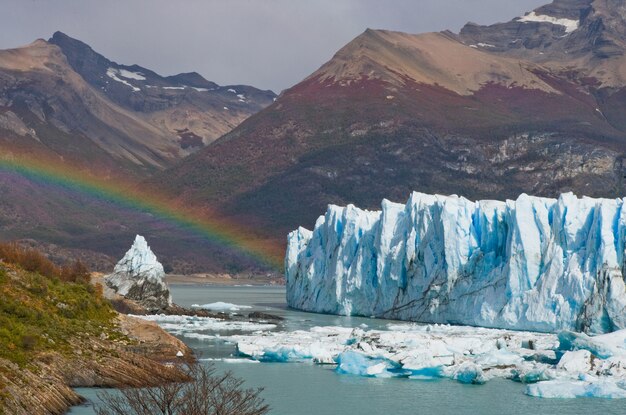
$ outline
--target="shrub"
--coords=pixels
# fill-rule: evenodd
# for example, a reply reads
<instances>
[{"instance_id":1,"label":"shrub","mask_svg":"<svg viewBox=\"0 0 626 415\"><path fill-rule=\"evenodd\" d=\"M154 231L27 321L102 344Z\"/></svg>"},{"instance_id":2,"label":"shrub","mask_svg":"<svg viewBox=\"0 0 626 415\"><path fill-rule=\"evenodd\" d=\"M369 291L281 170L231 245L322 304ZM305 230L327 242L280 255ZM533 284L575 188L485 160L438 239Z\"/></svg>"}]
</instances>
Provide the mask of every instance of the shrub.
<instances>
[{"instance_id":1,"label":"shrub","mask_svg":"<svg viewBox=\"0 0 626 415\"><path fill-rule=\"evenodd\" d=\"M185 383L170 383L152 388L125 388L118 394L105 393L98 394L103 404L95 410L98 415L263 415L269 413L269 407L260 396L262 389L244 389L242 380L236 377L230 372L218 374L212 365L192 364L183 368L191 380Z\"/></svg>"},{"instance_id":2,"label":"shrub","mask_svg":"<svg viewBox=\"0 0 626 415\"><path fill-rule=\"evenodd\" d=\"M86 266L79 260L69 265L60 267L56 265L43 254L35 249L23 247L13 241L8 243L0 243L0 258L3 262L18 265L26 271L38 273L43 276L50 278L57 278L63 281L67 282L88 283L90 278L90 272Z\"/></svg>"},{"instance_id":3,"label":"shrub","mask_svg":"<svg viewBox=\"0 0 626 415\"><path fill-rule=\"evenodd\" d=\"M23 349L27 351L34 350L36 347L38 343L38 336L31 334L26 334L28 335L23 335L21 339L22 347Z\"/></svg>"}]
</instances>

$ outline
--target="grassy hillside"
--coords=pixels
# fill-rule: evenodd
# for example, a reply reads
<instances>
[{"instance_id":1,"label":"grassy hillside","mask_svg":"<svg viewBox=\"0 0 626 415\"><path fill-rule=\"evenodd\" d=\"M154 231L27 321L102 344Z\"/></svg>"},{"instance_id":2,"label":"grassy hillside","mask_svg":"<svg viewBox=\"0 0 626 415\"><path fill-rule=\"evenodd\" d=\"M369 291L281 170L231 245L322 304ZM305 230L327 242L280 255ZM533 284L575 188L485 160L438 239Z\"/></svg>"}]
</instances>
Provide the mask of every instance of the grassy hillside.
<instances>
[{"instance_id":1,"label":"grassy hillside","mask_svg":"<svg viewBox=\"0 0 626 415\"><path fill-rule=\"evenodd\" d=\"M28 272L16 265L3 263L0 267L0 295L3 299L0 303L0 358L6 359L21 366L27 365L35 355L45 351L69 352L73 350L72 339L77 336L92 336L109 335L113 326L114 313L109 305L95 290L92 286L85 283L65 282L56 277L43 276L35 272Z\"/></svg>"},{"instance_id":2,"label":"grassy hillside","mask_svg":"<svg viewBox=\"0 0 626 415\"><path fill-rule=\"evenodd\" d=\"M39 252L13 244L0 244L0 414L24 415L47 414L61 414L82 399L71 389L80 386L110 387L129 386L152 386L183 378L179 371L163 366L161 362L172 361L180 349L187 355L192 355L183 343L164 332L155 324L118 315L102 295L100 286L95 287L89 283L89 272L79 263L61 267L55 265Z\"/></svg>"}]
</instances>

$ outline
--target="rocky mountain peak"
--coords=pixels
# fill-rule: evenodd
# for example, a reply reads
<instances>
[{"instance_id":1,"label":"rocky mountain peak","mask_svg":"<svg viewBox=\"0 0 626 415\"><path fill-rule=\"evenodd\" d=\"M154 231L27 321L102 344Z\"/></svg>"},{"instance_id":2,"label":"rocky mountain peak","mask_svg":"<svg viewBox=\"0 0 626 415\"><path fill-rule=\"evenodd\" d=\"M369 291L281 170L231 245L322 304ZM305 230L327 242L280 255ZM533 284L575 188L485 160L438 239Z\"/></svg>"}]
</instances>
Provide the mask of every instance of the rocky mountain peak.
<instances>
[{"instance_id":1,"label":"rocky mountain peak","mask_svg":"<svg viewBox=\"0 0 626 415\"><path fill-rule=\"evenodd\" d=\"M575 38L577 42L590 49L597 58L606 58L614 56L623 56L626 49L626 3L622 0L595 0L582 16L581 21L581 29Z\"/></svg>"},{"instance_id":2,"label":"rocky mountain peak","mask_svg":"<svg viewBox=\"0 0 626 415\"><path fill-rule=\"evenodd\" d=\"M556 0L551 3L540 7L534 10L535 14L550 16L557 18L578 20L581 18L581 14L585 14L594 2L594 0Z\"/></svg>"},{"instance_id":3,"label":"rocky mountain peak","mask_svg":"<svg viewBox=\"0 0 626 415\"><path fill-rule=\"evenodd\" d=\"M508 22L485 26L469 23L460 31L460 37L465 44L490 52L502 53L536 61L543 61L555 58L564 59L574 59L583 57L604 58L623 55L626 43L626 3L622 0L556 0L550 4L538 8Z\"/></svg>"},{"instance_id":4,"label":"rocky mountain peak","mask_svg":"<svg viewBox=\"0 0 626 415\"><path fill-rule=\"evenodd\" d=\"M166 77L166 79L171 82L196 88L200 88L215 89L219 87L216 83L207 80L197 72L188 72Z\"/></svg>"}]
</instances>

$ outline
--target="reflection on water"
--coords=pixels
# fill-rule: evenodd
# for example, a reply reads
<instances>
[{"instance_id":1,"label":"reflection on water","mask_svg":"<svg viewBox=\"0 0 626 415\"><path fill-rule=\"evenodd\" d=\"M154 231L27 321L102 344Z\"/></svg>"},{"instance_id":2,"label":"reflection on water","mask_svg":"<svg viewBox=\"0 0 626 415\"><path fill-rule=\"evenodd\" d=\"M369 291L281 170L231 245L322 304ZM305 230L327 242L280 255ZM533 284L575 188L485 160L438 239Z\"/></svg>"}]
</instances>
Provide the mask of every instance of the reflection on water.
<instances>
[{"instance_id":1,"label":"reflection on water","mask_svg":"<svg viewBox=\"0 0 626 415\"><path fill-rule=\"evenodd\" d=\"M263 395L273 409L271 413L278 415L319 415L348 413L362 415L392 414L396 415L433 414L453 415L468 414L496 415L503 414L589 414L600 413L604 415L626 414L626 402L618 400L588 399L566 400L552 400L533 398L524 395L524 386L507 380L493 380L482 386L464 385L449 380L419 381L404 379L380 379L357 377L336 374L332 367L292 363L239 364L217 360L212 362L221 370L230 370L237 376L244 378L248 387L265 387ZM339 326L354 327L365 324L374 329L385 328L389 321L361 318L350 318L299 312L286 308L284 298L285 292L283 287L228 287L185 285L171 285L174 302L184 306L211 303L220 301L253 307L250 311L261 311L286 317L284 324L275 330L287 330L308 329L315 326ZM206 340L181 338L205 359L231 358L235 352L235 346L218 339ZM69 414L94 415L92 406L75 407ZM96 400L97 389L80 389L79 393L91 400ZM235 332L219 332L223 335L237 334Z\"/></svg>"}]
</instances>

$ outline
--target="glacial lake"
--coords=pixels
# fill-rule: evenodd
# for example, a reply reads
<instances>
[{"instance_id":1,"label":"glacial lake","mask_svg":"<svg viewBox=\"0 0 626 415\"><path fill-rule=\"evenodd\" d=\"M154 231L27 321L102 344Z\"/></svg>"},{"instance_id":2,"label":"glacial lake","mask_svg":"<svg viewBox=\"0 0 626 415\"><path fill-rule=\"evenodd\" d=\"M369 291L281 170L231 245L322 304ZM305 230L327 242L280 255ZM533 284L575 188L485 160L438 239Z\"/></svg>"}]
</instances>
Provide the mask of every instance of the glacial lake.
<instances>
[{"instance_id":1,"label":"glacial lake","mask_svg":"<svg viewBox=\"0 0 626 415\"><path fill-rule=\"evenodd\" d=\"M484 385L465 385L449 380L424 381L404 379L379 379L336 374L333 367L301 363L255 363L242 358L226 362L218 360L213 362L219 370L229 370L246 381L247 387L264 387L263 396L272 408L271 415L326 415L350 413L364 415L391 414L395 415L468 414L492 415L595 414L626 414L626 400L588 399L544 399L530 397L524 394L525 386L508 380L493 380ZM279 330L308 329L315 326L335 326L356 327L365 323L371 328L384 328L390 321L362 318L351 318L299 312L286 308L284 287L231 287L181 284L170 286L175 303L185 306L221 302L253 306L240 312L260 311L283 316L286 320ZM235 358L235 345L216 339L202 340L180 337L204 359ZM90 401L85 405L73 408L69 413L73 415L94 415L93 402L97 402L97 389L78 389L79 393ZM239 334L236 332L220 332L221 335Z\"/></svg>"}]
</instances>

